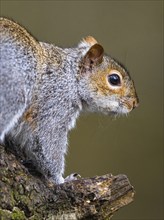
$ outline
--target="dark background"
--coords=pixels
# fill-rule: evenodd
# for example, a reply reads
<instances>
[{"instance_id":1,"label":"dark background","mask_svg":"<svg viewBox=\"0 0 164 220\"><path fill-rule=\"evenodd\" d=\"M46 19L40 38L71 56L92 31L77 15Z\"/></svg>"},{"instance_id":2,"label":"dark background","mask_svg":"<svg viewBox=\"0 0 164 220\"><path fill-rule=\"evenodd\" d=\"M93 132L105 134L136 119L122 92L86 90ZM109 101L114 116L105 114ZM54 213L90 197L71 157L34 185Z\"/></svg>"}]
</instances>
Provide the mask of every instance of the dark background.
<instances>
[{"instance_id":1,"label":"dark background","mask_svg":"<svg viewBox=\"0 0 164 220\"><path fill-rule=\"evenodd\" d=\"M1 15L11 18L18 22L27 28L38 40L56 44L63 47L75 46L82 38L88 35L94 36L104 47L106 52L120 61L128 68L135 83L138 95L140 99L140 106L127 117L121 117L116 120L110 117L94 114L81 116L76 127L71 133L69 141L69 148L66 160L66 175L75 172L79 172L82 176L87 177L109 173L117 174L124 173L128 176L136 191L135 201L115 214L113 219L122 220L163 220L163 110L163 1L144 1L140 0L126 1L32 1L1 1Z\"/></svg>"}]
</instances>

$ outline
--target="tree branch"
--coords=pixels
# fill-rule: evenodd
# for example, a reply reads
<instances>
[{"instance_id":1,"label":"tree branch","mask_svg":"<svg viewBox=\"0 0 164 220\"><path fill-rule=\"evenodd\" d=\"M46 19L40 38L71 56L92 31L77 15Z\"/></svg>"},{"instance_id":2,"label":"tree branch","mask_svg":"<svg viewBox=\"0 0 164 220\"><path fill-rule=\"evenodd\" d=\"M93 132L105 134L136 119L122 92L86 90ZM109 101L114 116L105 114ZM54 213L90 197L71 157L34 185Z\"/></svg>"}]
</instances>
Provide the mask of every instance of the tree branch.
<instances>
[{"instance_id":1,"label":"tree branch","mask_svg":"<svg viewBox=\"0 0 164 220\"><path fill-rule=\"evenodd\" d=\"M134 194L134 190L126 176L121 174L116 176L109 174L103 176L90 178L84 178L72 181L56 186L49 183L46 183L38 177L30 174L27 169L16 159L14 155L8 152L0 145L0 216L4 219L34 219L36 220L47 219L51 220L56 219L68 219L72 220L77 219L109 219L117 210L133 201Z\"/></svg>"}]
</instances>

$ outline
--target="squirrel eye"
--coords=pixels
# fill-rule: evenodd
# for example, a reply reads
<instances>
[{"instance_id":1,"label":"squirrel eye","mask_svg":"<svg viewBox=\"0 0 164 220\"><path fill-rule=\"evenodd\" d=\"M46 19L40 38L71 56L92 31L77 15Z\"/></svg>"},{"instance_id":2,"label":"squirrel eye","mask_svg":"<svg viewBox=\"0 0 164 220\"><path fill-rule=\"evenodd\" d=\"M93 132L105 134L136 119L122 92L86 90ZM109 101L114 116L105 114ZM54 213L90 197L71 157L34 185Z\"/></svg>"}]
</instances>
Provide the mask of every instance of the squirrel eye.
<instances>
[{"instance_id":1,"label":"squirrel eye","mask_svg":"<svg viewBox=\"0 0 164 220\"><path fill-rule=\"evenodd\" d=\"M112 74L108 76L108 82L113 86L119 86L121 83L120 76L116 74Z\"/></svg>"}]
</instances>

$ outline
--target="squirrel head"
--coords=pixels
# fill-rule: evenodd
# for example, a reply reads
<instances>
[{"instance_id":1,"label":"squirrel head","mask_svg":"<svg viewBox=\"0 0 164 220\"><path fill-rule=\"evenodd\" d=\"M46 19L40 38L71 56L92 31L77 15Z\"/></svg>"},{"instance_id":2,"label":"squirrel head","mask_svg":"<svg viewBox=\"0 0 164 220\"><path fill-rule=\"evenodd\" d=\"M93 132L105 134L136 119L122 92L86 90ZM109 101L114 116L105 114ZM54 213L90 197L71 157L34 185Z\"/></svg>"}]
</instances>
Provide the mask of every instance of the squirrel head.
<instances>
[{"instance_id":1,"label":"squirrel head","mask_svg":"<svg viewBox=\"0 0 164 220\"><path fill-rule=\"evenodd\" d=\"M138 106L139 101L136 92L134 84L127 70L115 60L108 56L104 55L104 50L102 46L92 37L87 37L79 44L79 48L83 51L82 56L80 70L78 77L79 90L79 94L82 100L83 106L88 110L96 112L102 112L106 114L127 114L133 109Z\"/></svg>"}]
</instances>

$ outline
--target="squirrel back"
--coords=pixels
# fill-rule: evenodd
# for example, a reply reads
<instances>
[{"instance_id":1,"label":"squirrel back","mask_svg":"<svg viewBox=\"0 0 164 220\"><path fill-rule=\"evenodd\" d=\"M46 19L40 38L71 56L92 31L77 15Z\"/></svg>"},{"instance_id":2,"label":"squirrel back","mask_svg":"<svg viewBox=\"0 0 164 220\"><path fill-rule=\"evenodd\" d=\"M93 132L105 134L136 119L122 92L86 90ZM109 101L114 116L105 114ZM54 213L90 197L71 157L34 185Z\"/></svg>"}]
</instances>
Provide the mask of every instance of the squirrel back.
<instances>
[{"instance_id":1,"label":"squirrel back","mask_svg":"<svg viewBox=\"0 0 164 220\"><path fill-rule=\"evenodd\" d=\"M64 172L64 158L67 148L67 137L69 130L75 126L76 120L81 111L101 112L105 114L127 114L138 105L138 100L135 89L134 84L125 68L109 56L105 55L103 47L91 36L85 38L74 48L62 48L46 43L40 42L35 39L21 26L5 18L1 18L0 23L0 42L1 46L0 81L0 131L1 139L6 145L10 143L17 154L21 154L21 157L25 160L31 160L37 169L47 178L56 183L61 183L65 181L62 176Z\"/></svg>"},{"instance_id":2,"label":"squirrel back","mask_svg":"<svg viewBox=\"0 0 164 220\"><path fill-rule=\"evenodd\" d=\"M0 80L1 100L0 110L1 114L0 127L0 135L4 129L8 124L12 124L12 121L17 120L17 115L21 115L25 108L25 104L31 96L31 88L34 84L34 79L36 76L36 69L39 62L40 64L41 56L39 55L39 51L42 51L40 46L38 42L23 28L19 25L15 23L10 20L4 18L0 18L0 40L1 56L0 65L1 75ZM10 110L7 113L6 110ZM27 83L24 82L27 81ZM29 95L26 94L29 93Z\"/></svg>"}]
</instances>

